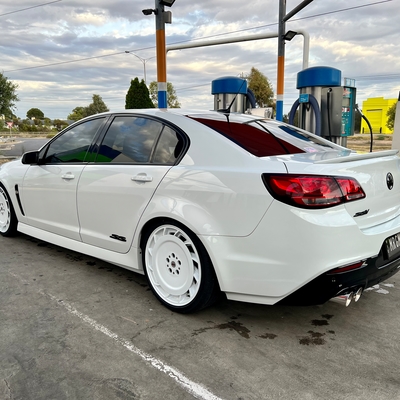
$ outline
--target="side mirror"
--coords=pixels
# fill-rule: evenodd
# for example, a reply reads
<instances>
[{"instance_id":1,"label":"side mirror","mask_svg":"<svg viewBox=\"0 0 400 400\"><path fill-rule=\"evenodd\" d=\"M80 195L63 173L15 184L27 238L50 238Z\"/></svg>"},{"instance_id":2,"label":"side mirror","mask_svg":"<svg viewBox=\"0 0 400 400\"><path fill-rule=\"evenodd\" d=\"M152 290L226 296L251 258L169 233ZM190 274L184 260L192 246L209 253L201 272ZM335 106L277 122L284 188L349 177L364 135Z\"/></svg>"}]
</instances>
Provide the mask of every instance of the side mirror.
<instances>
[{"instance_id":1,"label":"side mirror","mask_svg":"<svg viewBox=\"0 0 400 400\"><path fill-rule=\"evenodd\" d=\"M22 164L38 164L39 162L39 151L32 151L24 153L21 159Z\"/></svg>"}]
</instances>

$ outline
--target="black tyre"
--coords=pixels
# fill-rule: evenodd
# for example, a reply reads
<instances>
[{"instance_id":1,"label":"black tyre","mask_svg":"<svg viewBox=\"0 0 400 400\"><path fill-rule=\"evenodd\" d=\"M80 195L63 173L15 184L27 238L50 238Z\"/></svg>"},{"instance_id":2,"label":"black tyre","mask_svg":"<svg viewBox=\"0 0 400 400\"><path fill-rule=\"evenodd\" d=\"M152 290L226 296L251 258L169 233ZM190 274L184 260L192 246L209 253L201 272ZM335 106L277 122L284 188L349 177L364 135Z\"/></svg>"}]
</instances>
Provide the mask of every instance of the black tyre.
<instances>
[{"instance_id":1,"label":"black tyre","mask_svg":"<svg viewBox=\"0 0 400 400\"><path fill-rule=\"evenodd\" d=\"M0 185L0 234L3 236L12 236L16 235L17 231L17 224L18 222L15 214L14 209L9 196L4 187Z\"/></svg>"},{"instance_id":2,"label":"black tyre","mask_svg":"<svg viewBox=\"0 0 400 400\"><path fill-rule=\"evenodd\" d=\"M203 245L196 235L184 226L176 222L166 221L162 223L154 224L147 229L142 238L142 253L144 270L150 287L157 298L169 309L181 313L189 313L197 311L211 305L218 299L219 287L211 261Z\"/></svg>"}]
</instances>

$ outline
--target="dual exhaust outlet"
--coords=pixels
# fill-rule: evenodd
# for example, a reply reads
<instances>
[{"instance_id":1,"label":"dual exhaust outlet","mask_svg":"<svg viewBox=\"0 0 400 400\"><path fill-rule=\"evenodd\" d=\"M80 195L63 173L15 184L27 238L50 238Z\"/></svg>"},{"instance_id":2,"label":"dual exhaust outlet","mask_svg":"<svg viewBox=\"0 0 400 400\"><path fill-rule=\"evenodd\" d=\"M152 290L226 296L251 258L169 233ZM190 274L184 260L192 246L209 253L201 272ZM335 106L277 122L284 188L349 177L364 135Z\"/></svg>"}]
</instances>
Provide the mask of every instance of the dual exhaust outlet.
<instances>
[{"instance_id":1,"label":"dual exhaust outlet","mask_svg":"<svg viewBox=\"0 0 400 400\"><path fill-rule=\"evenodd\" d=\"M357 291L342 295L331 298L330 301L340 304L344 305L345 307L349 306L353 299L356 303L360 298L364 289L360 286L357 290Z\"/></svg>"}]
</instances>

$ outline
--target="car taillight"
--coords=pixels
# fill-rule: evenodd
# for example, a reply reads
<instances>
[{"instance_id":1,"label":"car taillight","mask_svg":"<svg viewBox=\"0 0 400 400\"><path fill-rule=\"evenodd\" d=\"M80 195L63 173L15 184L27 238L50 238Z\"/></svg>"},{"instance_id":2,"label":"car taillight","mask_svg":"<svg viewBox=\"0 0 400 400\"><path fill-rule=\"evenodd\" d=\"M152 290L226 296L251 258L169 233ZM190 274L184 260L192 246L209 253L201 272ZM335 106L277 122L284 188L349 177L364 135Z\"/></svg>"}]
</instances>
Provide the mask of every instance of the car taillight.
<instances>
[{"instance_id":1,"label":"car taillight","mask_svg":"<svg viewBox=\"0 0 400 400\"><path fill-rule=\"evenodd\" d=\"M329 275L339 274L347 272L356 270L366 266L367 265L365 261L366 260L361 260L361 261L341 267L336 268L332 270L327 273Z\"/></svg>"},{"instance_id":2,"label":"car taillight","mask_svg":"<svg viewBox=\"0 0 400 400\"><path fill-rule=\"evenodd\" d=\"M364 198L365 194L359 183L354 178L310 175L284 174L263 174L262 179L267 189L274 198L290 205L303 208L323 208L330 207L347 202Z\"/></svg>"}]
</instances>

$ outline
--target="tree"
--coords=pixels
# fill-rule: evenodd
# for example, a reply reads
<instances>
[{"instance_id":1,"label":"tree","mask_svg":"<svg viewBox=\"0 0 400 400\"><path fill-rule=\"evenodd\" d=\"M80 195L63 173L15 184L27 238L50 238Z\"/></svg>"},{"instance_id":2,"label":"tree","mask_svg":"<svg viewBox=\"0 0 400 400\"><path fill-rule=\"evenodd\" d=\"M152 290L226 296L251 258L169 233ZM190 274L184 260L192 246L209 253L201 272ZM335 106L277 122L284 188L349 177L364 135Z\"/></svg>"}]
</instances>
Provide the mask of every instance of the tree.
<instances>
[{"instance_id":1,"label":"tree","mask_svg":"<svg viewBox=\"0 0 400 400\"><path fill-rule=\"evenodd\" d=\"M67 119L77 121L85 117L99 113L109 111L106 105L102 99L100 95L93 94L92 99L92 103L85 107L80 106L76 107L72 110L72 113L68 115Z\"/></svg>"},{"instance_id":2,"label":"tree","mask_svg":"<svg viewBox=\"0 0 400 400\"><path fill-rule=\"evenodd\" d=\"M100 95L98 95L94 94L92 98L92 103L88 106L85 109L86 116L88 116L104 112L108 112L109 110L108 108L102 99Z\"/></svg>"},{"instance_id":3,"label":"tree","mask_svg":"<svg viewBox=\"0 0 400 400\"><path fill-rule=\"evenodd\" d=\"M396 102L389 108L386 115L388 116L386 125L392 132L394 129L395 118L396 112L397 102Z\"/></svg>"},{"instance_id":4,"label":"tree","mask_svg":"<svg viewBox=\"0 0 400 400\"><path fill-rule=\"evenodd\" d=\"M77 121L85 117L85 107L78 106L72 110L72 113L67 116L67 119L75 121Z\"/></svg>"},{"instance_id":5,"label":"tree","mask_svg":"<svg viewBox=\"0 0 400 400\"><path fill-rule=\"evenodd\" d=\"M255 96L257 103L259 107L275 107L274 100L274 94L272 86L267 77L263 74L256 68L252 67L250 73L247 78L248 84L248 88L252 90Z\"/></svg>"},{"instance_id":6,"label":"tree","mask_svg":"<svg viewBox=\"0 0 400 400\"><path fill-rule=\"evenodd\" d=\"M27 118L32 119L32 118L37 119L42 119L44 118L44 114L40 109L36 108L32 108L26 112L28 113L26 114Z\"/></svg>"},{"instance_id":7,"label":"tree","mask_svg":"<svg viewBox=\"0 0 400 400\"><path fill-rule=\"evenodd\" d=\"M6 77L0 72L0 114L4 114L8 118L12 117L15 106L15 102L20 101L16 93L16 89L18 88L18 85L13 83Z\"/></svg>"},{"instance_id":8,"label":"tree","mask_svg":"<svg viewBox=\"0 0 400 400\"><path fill-rule=\"evenodd\" d=\"M55 119L53 122L53 124L56 128L56 129L60 131L61 130L65 128L67 125L68 127L68 123L64 121L59 119Z\"/></svg>"},{"instance_id":9,"label":"tree","mask_svg":"<svg viewBox=\"0 0 400 400\"><path fill-rule=\"evenodd\" d=\"M167 82L167 107L170 108L180 108L181 106L172 83L171 82ZM150 97L153 103L156 108L158 107L158 86L156 81L154 81L150 83L149 87Z\"/></svg>"},{"instance_id":10,"label":"tree","mask_svg":"<svg viewBox=\"0 0 400 400\"><path fill-rule=\"evenodd\" d=\"M139 80L137 77L133 80L131 80L130 86L126 95L125 109L134 109L151 108L155 108L150 98L148 89L143 79L139 84Z\"/></svg>"}]
</instances>

